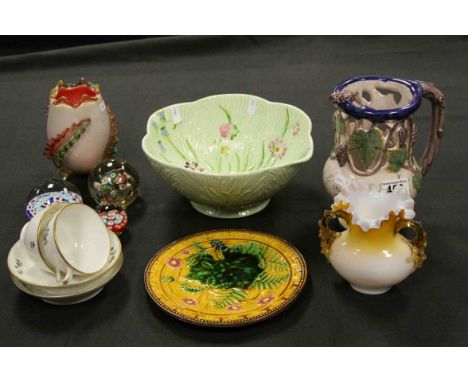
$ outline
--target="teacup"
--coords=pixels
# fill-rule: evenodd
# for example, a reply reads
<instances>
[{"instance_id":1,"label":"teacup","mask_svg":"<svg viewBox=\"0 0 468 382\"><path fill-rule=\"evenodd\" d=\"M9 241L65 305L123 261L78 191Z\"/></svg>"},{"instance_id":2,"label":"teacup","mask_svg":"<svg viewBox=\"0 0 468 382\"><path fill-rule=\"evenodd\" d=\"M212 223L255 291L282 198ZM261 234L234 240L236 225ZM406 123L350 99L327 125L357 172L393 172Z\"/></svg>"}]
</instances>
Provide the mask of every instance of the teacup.
<instances>
[{"instance_id":1,"label":"teacup","mask_svg":"<svg viewBox=\"0 0 468 382\"><path fill-rule=\"evenodd\" d=\"M82 275L89 275L100 271L107 262L110 251L110 241L108 231L98 214L91 208L83 204L73 203L68 203L59 210L39 232L39 249L42 254L46 264L56 273L58 283L67 283L75 274Z\"/></svg>"},{"instance_id":2,"label":"teacup","mask_svg":"<svg viewBox=\"0 0 468 382\"><path fill-rule=\"evenodd\" d=\"M28 251L28 252L35 260L45 270L55 271L53 267L48 264L47 260L41 251L38 241L39 231L41 227L48 217L56 213L69 203L54 203L38 213L27 223L22 228L20 236L20 240Z\"/></svg>"}]
</instances>

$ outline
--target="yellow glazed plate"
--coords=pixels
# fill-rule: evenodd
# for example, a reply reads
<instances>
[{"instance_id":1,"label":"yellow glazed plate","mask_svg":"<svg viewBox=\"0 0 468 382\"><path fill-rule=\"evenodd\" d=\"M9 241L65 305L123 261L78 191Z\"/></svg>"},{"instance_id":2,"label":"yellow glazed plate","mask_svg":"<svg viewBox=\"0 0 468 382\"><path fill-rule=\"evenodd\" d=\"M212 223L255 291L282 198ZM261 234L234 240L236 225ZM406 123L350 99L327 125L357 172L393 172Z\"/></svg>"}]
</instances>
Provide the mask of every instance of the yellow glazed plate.
<instances>
[{"instance_id":1,"label":"yellow glazed plate","mask_svg":"<svg viewBox=\"0 0 468 382\"><path fill-rule=\"evenodd\" d=\"M149 294L159 307L178 319L194 324L206 326L241 326L267 319L285 309L297 296L305 284L307 273L305 261L299 251L284 240L269 234L244 230L218 230L204 232L185 237L166 246L151 259L145 270L145 285Z\"/></svg>"}]
</instances>

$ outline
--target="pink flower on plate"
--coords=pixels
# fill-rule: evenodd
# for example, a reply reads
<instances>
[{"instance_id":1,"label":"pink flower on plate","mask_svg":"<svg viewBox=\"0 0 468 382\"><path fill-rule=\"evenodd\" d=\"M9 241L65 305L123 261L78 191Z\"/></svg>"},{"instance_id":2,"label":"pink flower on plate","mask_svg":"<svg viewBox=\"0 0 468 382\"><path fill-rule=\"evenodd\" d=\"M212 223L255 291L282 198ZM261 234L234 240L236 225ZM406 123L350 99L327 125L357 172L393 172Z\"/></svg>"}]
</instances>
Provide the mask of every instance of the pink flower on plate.
<instances>
[{"instance_id":1,"label":"pink flower on plate","mask_svg":"<svg viewBox=\"0 0 468 382\"><path fill-rule=\"evenodd\" d=\"M220 136L225 139L228 138L232 130L232 125L228 123L224 123L226 124L222 124L219 129Z\"/></svg>"},{"instance_id":2,"label":"pink flower on plate","mask_svg":"<svg viewBox=\"0 0 468 382\"><path fill-rule=\"evenodd\" d=\"M275 296L271 295L264 297L257 301L259 302L256 302L260 305L265 305L271 302L275 299Z\"/></svg>"},{"instance_id":3,"label":"pink flower on plate","mask_svg":"<svg viewBox=\"0 0 468 382\"><path fill-rule=\"evenodd\" d=\"M184 255L189 255L190 253L190 251L186 249L185 249L180 252Z\"/></svg>"},{"instance_id":4,"label":"pink flower on plate","mask_svg":"<svg viewBox=\"0 0 468 382\"><path fill-rule=\"evenodd\" d=\"M199 303L195 300L187 297L188 298L184 298L183 301L188 305L189 305L193 306L198 304Z\"/></svg>"},{"instance_id":5,"label":"pink flower on plate","mask_svg":"<svg viewBox=\"0 0 468 382\"><path fill-rule=\"evenodd\" d=\"M227 310L234 311L238 311L242 309L242 307L241 306L237 304L238 305L229 305L227 308Z\"/></svg>"},{"instance_id":6,"label":"pink flower on plate","mask_svg":"<svg viewBox=\"0 0 468 382\"><path fill-rule=\"evenodd\" d=\"M285 142L281 139L276 139L272 141L269 144L268 148L272 156L280 159L283 158L286 153L287 149L287 146Z\"/></svg>"},{"instance_id":7,"label":"pink flower on plate","mask_svg":"<svg viewBox=\"0 0 468 382\"><path fill-rule=\"evenodd\" d=\"M166 264L169 266L173 268L180 268L181 266L181 259L176 258L174 257L170 257Z\"/></svg>"}]
</instances>

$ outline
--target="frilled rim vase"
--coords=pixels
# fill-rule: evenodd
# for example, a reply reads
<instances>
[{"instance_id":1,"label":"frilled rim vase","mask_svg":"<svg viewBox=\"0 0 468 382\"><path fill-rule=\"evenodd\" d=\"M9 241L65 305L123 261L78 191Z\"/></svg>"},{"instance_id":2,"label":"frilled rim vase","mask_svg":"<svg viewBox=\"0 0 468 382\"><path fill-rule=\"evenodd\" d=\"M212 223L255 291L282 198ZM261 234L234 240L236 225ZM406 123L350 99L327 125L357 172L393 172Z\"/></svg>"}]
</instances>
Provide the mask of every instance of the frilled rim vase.
<instances>
[{"instance_id":1,"label":"frilled rim vase","mask_svg":"<svg viewBox=\"0 0 468 382\"><path fill-rule=\"evenodd\" d=\"M420 266L426 258L425 251L427 240L426 233L419 222L412 220L415 216L413 199L409 196L408 192L396 191L389 193L384 193L376 191L375 187L364 182L349 182L336 197L331 210L326 210L323 217L319 222L319 232L321 243L321 250L338 274L348 281L353 289L359 292L367 294L380 294L386 292L394 285L399 283L405 279ZM341 233L336 227L338 221L344 229ZM411 234L409 238L402 235L404 229L408 232L404 235Z\"/></svg>"}]
</instances>

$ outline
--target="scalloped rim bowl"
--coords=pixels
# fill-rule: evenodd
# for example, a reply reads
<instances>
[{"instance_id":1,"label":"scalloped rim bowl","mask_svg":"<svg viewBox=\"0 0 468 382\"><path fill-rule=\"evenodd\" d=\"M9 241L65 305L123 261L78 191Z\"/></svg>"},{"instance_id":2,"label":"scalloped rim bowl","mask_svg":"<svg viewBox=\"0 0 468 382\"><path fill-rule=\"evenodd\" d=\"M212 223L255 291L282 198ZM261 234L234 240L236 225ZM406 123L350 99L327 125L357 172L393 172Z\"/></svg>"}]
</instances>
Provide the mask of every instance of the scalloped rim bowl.
<instances>
[{"instance_id":1,"label":"scalloped rim bowl","mask_svg":"<svg viewBox=\"0 0 468 382\"><path fill-rule=\"evenodd\" d=\"M158 110L151 115L147 124L147 132L142 141L142 148L155 171L182 195L190 200L196 210L210 216L230 218L247 216L262 210L277 191L286 185L297 170L299 165L309 160L313 155L312 123L309 117L301 110L288 104L271 102L257 96L240 94L224 94L206 97L193 102L175 104Z\"/></svg>"}]
</instances>

